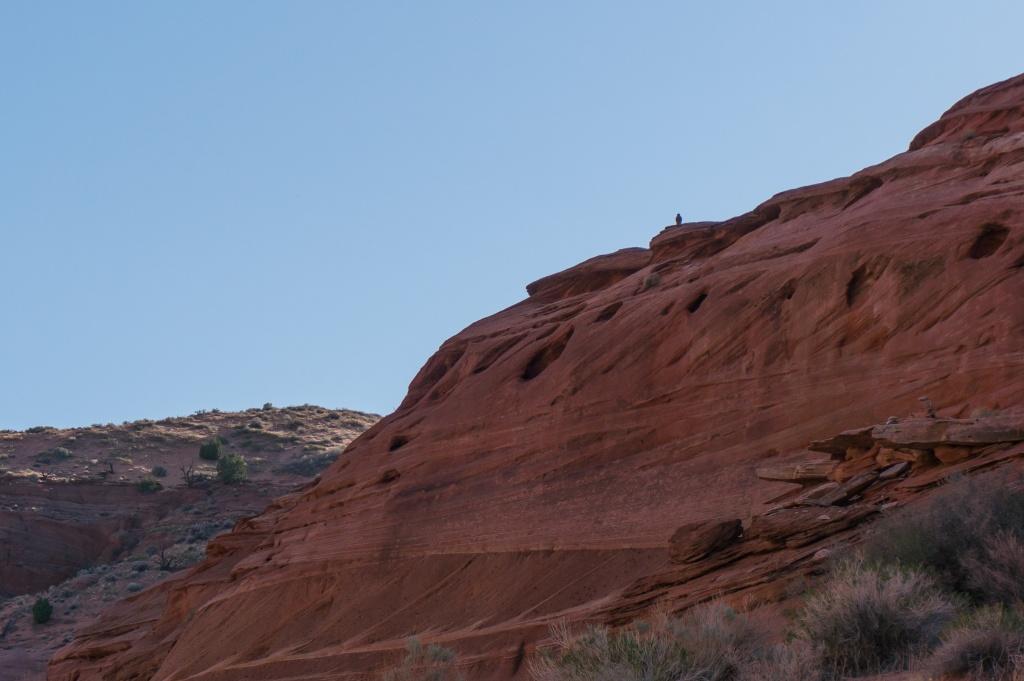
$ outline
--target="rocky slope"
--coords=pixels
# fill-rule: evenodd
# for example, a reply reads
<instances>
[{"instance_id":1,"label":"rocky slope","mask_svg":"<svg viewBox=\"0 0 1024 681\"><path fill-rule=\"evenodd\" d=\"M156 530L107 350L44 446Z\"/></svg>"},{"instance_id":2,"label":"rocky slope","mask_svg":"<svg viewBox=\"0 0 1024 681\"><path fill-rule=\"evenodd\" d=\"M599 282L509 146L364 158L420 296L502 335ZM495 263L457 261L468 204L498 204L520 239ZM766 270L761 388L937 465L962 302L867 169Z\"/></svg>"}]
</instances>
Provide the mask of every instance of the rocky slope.
<instances>
[{"instance_id":1,"label":"rocky slope","mask_svg":"<svg viewBox=\"0 0 1024 681\"><path fill-rule=\"evenodd\" d=\"M69 429L37 427L25 432L0 431L0 679L41 678L45 661L62 642L68 642L75 627L90 620L116 600L147 587L202 559L207 538L232 527L236 520L259 513L275 498L311 481L353 439L377 421L374 415L308 406L278 409L270 407L238 413L205 412L186 417ZM249 464L248 481L228 486L216 482L215 462L197 458L200 443L216 435L224 441L226 451L244 454ZM33 625L29 610L40 592L56 606L53 621L43 626ZM156 481L164 489L144 492L138 485L144 480ZM191 469L192 485L187 485L182 473Z\"/></svg>"},{"instance_id":2,"label":"rocky slope","mask_svg":"<svg viewBox=\"0 0 1024 681\"><path fill-rule=\"evenodd\" d=\"M393 661L409 635L455 647L473 678L525 675L523 660L554 619L624 621L659 603L676 609L719 594L754 601L784 598L790 581L811 572L832 545L854 540L863 523L892 504L911 503L951 471L1015 463L1024 450L1018 439L1024 372L1024 75L971 94L915 138L909 151L849 177L779 194L737 219L666 228L646 248L618 251L533 283L527 300L469 327L445 343L416 376L401 407L353 443L316 485L280 499L268 511L213 540L205 563L116 607L57 654L48 671L52 681L119 679L234 681L246 679L335 679L363 674ZM929 395L941 419L927 419L916 400ZM972 431L974 441L949 435Z\"/></svg>"}]
</instances>

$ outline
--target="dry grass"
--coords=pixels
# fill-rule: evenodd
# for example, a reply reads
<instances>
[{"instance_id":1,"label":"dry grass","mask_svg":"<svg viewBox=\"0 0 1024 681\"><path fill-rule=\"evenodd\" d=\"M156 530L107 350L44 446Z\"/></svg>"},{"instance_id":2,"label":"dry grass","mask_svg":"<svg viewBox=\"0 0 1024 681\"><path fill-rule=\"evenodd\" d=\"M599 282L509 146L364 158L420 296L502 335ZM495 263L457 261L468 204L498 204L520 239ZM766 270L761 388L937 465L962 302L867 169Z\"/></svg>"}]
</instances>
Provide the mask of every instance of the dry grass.
<instances>
[{"instance_id":1,"label":"dry grass","mask_svg":"<svg viewBox=\"0 0 1024 681\"><path fill-rule=\"evenodd\" d=\"M823 677L820 660L808 642L800 640L784 645L777 645L767 650L764 655L751 659L740 671L736 681L820 681Z\"/></svg>"},{"instance_id":2,"label":"dry grass","mask_svg":"<svg viewBox=\"0 0 1024 681\"><path fill-rule=\"evenodd\" d=\"M729 681L744 678L745 671L767 654L764 633L753 626L746 617L721 604L711 604L695 608L679 619L659 617L652 623L641 622L626 628L614 631L594 626L579 634L574 634L563 624L552 629L553 646L531 661L530 670L534 681Z\"/></svg>"},{"instance_id":3,"label":"dry grass","mask_svg":"<svg viewBox=\"0 0 1024 681\"><path fill-rule=\"evenodd\" d=\"M384 673L382 677L383 681L461 681L461 677L456 667L456 654L451 650L435 644L423 646L417 638L410 638L407 643L407 652L401 663L396 667Z\"/></svg>"}]
</instances>

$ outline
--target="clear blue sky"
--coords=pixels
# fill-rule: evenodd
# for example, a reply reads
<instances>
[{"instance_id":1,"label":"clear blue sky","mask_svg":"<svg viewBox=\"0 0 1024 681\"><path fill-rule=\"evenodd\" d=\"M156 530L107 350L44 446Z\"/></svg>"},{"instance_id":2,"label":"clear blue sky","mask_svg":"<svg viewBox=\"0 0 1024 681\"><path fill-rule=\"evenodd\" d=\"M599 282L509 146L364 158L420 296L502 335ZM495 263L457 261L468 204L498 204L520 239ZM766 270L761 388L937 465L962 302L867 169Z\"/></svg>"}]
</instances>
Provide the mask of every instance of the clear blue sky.
<instances>
[{"instance_id":1,"label":"clear blue sky","mask_svg":"<svg viewBox=\"0 0 1024 681\"><path fill-rule=\"evenodd\" d=\"M199 409L313 403L387 413L397 405L414 373L442 341L469 323L523 298L525 283L602 252L645 243L678 211L693 220L725 218L747 210L777 191L844 175L902 151L914 134L967 92L1024 70L1024 2L823 2L351 2L46 2L5 0L0 15L0 427L85 424L184 414Z\"/></svg>"}]
</instances>

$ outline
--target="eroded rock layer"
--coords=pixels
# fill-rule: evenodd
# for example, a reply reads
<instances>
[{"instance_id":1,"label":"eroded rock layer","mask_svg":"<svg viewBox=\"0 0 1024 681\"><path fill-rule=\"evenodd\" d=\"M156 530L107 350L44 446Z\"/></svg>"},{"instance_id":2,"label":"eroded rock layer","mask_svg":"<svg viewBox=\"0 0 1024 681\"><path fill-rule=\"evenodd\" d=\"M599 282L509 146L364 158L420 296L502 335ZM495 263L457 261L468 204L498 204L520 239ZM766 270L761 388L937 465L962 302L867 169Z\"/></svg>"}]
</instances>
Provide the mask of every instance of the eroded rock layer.
<instances>
[{"instance_id":1,"label":"eroded rock layer","mask_svg":"<svg viewBox=\"0 0 1024 681\"><path fill-rule=\"evenodd\" d=\"M466 328L443 345L414 379L400 408L358 439L320 481L215 541L204 564L179 580L137 595L78 636L50 665L51 680L130 679L229 681L248 679L334 679L367 673L393 660L411 634L457 648L472 677L525 675L522 656L556 618L625 621L657 603L678 607L723 593L772 598L792 576L807 568L828 542L847 540L888 503L905 503L953 469L1012 461L1023 449L1012 441L987 444L949 437L960 425L884 425L889 416L907 417L926 394L941 418L966 420L981 408L1006 413L1024 402L1024 76L971 94L914 139L911 150L852 176L780 194L745 215L727 221L669 227L645 249L627 249L532 283L529 299ZM855 431L822 455L804 451L809 442L872 423L879 428ZM777 471L806 460L827 465L807 483ZM937 459L941 438L968 451ZM757 476L773 466L773 480Z\"/></svg>"}]
</instances>

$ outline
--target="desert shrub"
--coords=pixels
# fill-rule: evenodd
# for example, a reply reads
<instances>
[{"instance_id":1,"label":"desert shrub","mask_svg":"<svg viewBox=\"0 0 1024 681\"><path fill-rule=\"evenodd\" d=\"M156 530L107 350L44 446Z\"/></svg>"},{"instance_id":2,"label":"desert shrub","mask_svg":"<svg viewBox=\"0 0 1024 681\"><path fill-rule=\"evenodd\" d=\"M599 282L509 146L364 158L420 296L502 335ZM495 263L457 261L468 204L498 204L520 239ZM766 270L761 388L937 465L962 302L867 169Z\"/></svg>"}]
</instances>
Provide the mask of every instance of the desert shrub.
<instances>
[{"instance_id":1,"label":"desert shrub","mask_svg":"<svg viewBox=\"0 0 1024 681\"><path fill-rule=\"evenodd\" d=\"M176 571L190 566L202 560L205 556L205 551L203 547L192 545L185 546L175 545L161 550L158 555L159 563L159 569L162 571Z\"/></svg>"},{"instance_id":2,"label":"desert shrub","mask_svg":"<svg viewBox=\"0 0 1024 681\"><path fill-rule=\"evenodd\" d=\"M133 593L141 591L143 587L140 583L134 582L130 582L126 588L128 591Z\"/></svg>"},{"instance_id":3,"label":"desert shrub","mask_svg":"<svg viewBox=\"0 0 1024 681\"><path fill-rule=\"evenodd\" d=\"M137 483L136 486L139 491L145 494L154 493L162 489L163 485L151 476L146 476Z\"/></svg>"},{"instance_id":4,"label":"desert shrub","mask_svg":"<svg viewBox=\"0 0 1024 681\"><path fill-rule=\"evenodd\" d=\"M167 469L162 466L158 465L151 468L151 475L155 477L166 477L168 473Z\"/></svg>"},{"instance_id":5,"label":"desert shrub","mask_svg":"<svg viewBox=\"0 0 1024 681\"><path fill-rule=\"evenodd\" d=\"M797 640L784 645L776 645L766 651L764 655L753 658L741 668L736 681L820 681L823 677L818 657L806 641Z\"/></svg>"},{"instance_id":6,"label":"desert shrub","mask_svg":"<svg viewBox=\"0 0 1024 681\"><path fill-rule=\"evenodd\" d=\"M213 461L217 460L221 457L223 449L223 443L220 437L214 437L201 444L199 451L199 458L206 460Z\"/></svg>"},{"instance_id":7,"label":"desert shrub","mask_svg":"<svg viewBox=\"0 0 1024 681\"><path fill-rule=\"evenodd\" d=\"M571 634L566 626L552 628L551 636L556 648L545 650L531 664L530 671L534 681L590 681L619 679L623 681L638 681L643 678L652 681L673 681L693 678L688 654L679 641L658 631L653 633L640 625L613 632L605 628L593 627L578 635Z\"/></svg>"},{"instance_id":8,"label":"desert shrub","mask_svg":"<svg viewBox=\"0 0 1024 681\"><path fill-rule=\"evenodd\" d=\"M918 570L897 568L880 569L868 567L856 560L838 566L821 589L807 598L798 623L801 637L808 642L819 659L827 678L877 673L906 668L912 658L926 652L938 643L943 628L955 617L957 609L952 599L941 592L930 576Z\"/></svg>"},{"instance_id":9,"label":"desert shrub","mask_svg":"<svg viewBox=\"0 0 1024 681\"><path fill-rule=\"evenodd\" d=\"M407 643L407 652L402 662L396 667L383 674L383 681L459 681L461 677L456 668L456 656L453 650L434 644L425 647L415 638L410 638Z\"/></svg>"},{"instance_id":10,"label":"desert shrub","mask_svg":"<svg viewBox=\"0 0 1024 681\"><path fill-rule=\"evenodd\" d=\"M39 453L34 456L34 460L40 463L49 464L65 461L73 457L73 453L68 449L64 447L55 447Z\"/></svg>"},{"instance_id":11,"label":"desert shrub","mask_svg":"<svg viewBox=\"0 0 1024 681\"><path fill-rule=\"evenodd\" d=\"M225 528L225 524L218 520L211 521L200 521L189 527L186 535L180 539L184 542L191 543L204 542ZM226 527L231 528L229 520Z\"/></svg>"},{"instance_id":12,"label":"desert shrub","mask_svg":"<svg viewBox=\"0 0 1024 681\"><path fill-rule=\"evenodd\" d=\"M217 476L220 481L227 484L233 484L244 481L247 477L248 471L248 465L244 457L238 454L228 454L220 457L217 464Z\"/></svg>"},{"instance_id":13,"label":"desert shrub","mask_svg":"<svg viewBox=\"0 0 1024 681\"><path fill-rule=\"evenodd\" d=\"M863 545L864 556L870 562L880 565L899 565L927 570L935 575L941 585L951 590L966 593L979 600L997 600L1016 596L1020 586L1009 588L1006 580L1019 581L1018 573L995 575L998 570L1021 564L1024 551L1019 540L1024 539L1024 495L1015 483L1001 475L990 475L979 478L961 479L951 482L923 503L901 511L878 523ZM978 565L989 565L984 579L979 579ZM1005 548L1005 541L1015 540L1012 548ZM995 587L990 587L993 576L997 577Z\"/></svg>"},{"instance_id":14,"label":"desert shrub","mask_svg":"<svg viewBox=\"0 0 1024 681\"><path fill-rule=\"evenodd\" d=\"M642 291L646 291L659 285L661 281L660 273L651 273L644 277L641 288Z\"/></svg>"},{"instance_id":15,"label":"desert shrub","mask_svg":"<svg viewBox=\"0 0 1024 681\"><path fill-rule=\"evenodd\" d=\"M751 659L761 657L766 647L766 638L762 630L754 626L746 616L721 603L710 603L690 609L678 619L670 620L669 629L689 653L691 664L704 675L698 678L713 680L734 678Z\"/></svg>"},{"instance_id":16,"label":"desert shrub","mask_svg":"<svg viewBox=\"0 0 1024 681\"><path fill-rule=\"evenodd\" d=\"M764 637L745 617L719 603L696 607L680 619L660 618L652 624L642 623L614 631L594 626L574 636L564 624L552 629L553 647L545 650L531 662L531 674L536 681L730 681L741 676L766 654Z\"/></svg>"},{"instance_id":17,"label":"desert shrub","mask_svg":"<svg viewBox=\"0 0 1024 681\"><path fill-rule=\"evenodd\" d=\"M1018 661L1024 649L1024 624L1019 615L1000 606L980 609L944 635L942 644L936 649L925 665L927 671L937 676L969 679L1009 681L1017 669L1024 670Z\"/></svg>"},{"instance_id":18,"label":"desert shrub","mask_svg":"<svg viewBox=\"0 0 1024 681\"><path fill-rule=\"evenodd\" d=\"M967 574L967 585L971 592L986 601L1010 604L1024 601L1024 541L1017 533L1003 530L983 539L980 549L976 553L967 555L962 558L961 563Z\"/></svg>"},{"instance_id":19,"label":"desert shrub","mask_svg":"<svg viewBox=\"0 0 1024 681\"><path fill-rule=\"evenodd\" d=\"M34 623L41 624L47 623L51 619L53 611L53 607L49 600L44 597L40 597L33 603L32 612Z\"/></svg>"},{"instance_id":20,"label":"desert shrub","mask_svg":"<svg viewBox=\"0 0 1024 681\"><path fill-rule=\"evenodd\" d=\"M312 454L304 454L274 469L274 473L285 474L290 474L311 477L317 475L331 465L337 459L340 454L340 450L330 450L325 452Z\"/></svg>"}]
</instances>

